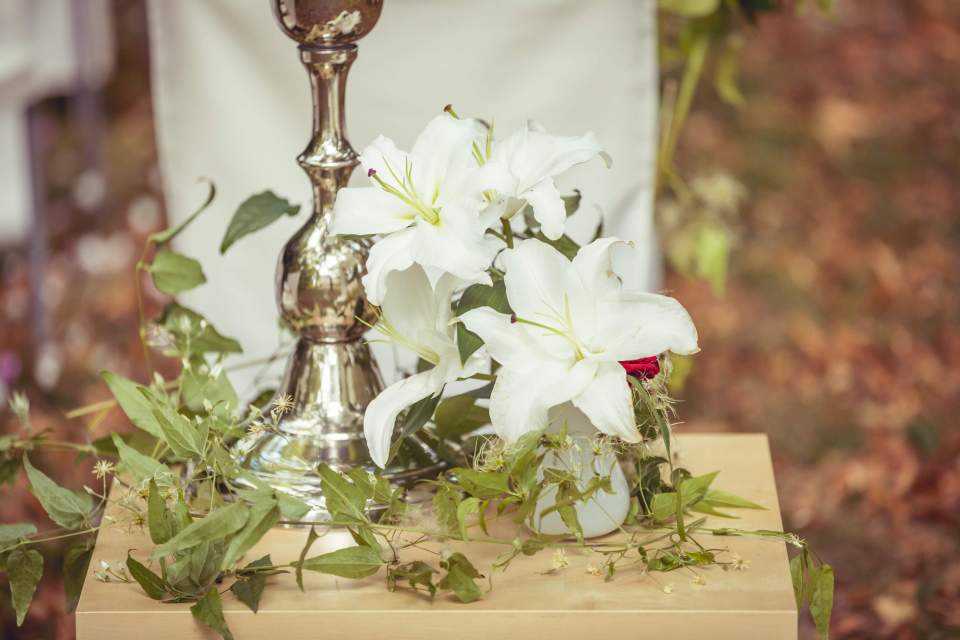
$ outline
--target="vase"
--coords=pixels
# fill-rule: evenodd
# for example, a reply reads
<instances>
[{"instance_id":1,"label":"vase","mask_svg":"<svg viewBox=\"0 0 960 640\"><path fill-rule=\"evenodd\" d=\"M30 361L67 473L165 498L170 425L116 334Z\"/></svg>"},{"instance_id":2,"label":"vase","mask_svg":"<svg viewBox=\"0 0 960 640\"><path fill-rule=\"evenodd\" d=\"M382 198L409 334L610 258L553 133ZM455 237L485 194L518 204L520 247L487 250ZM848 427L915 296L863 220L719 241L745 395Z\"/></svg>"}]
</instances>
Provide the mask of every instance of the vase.
<instances>
[{"instance_id":1,"label":"vase","mask_svg":"<svg viewBox=\"0 0 960 640\"><path fill-rule=\"evenodd\" d=\"M575 510L585 538L602 536L617 530L626 520L630 506L630 488L615 452L607 448L596 454L594 445L599 433L586 416L571 404L567 403L551 410L549 416L552 429L559 430L565 423L572 446L559 451L548 451L541 469L554 467L573 470L578 477L578 488L583 491L592 479L598 475L610 477L611 492L600 490L587 500L576 504ZM538 501L532 529L543 534L556 535L573 535L556 510L540 517L542 512L555 504L557 490L556 485L552 485L541 494Z\"/></svg>"}]
</instances>

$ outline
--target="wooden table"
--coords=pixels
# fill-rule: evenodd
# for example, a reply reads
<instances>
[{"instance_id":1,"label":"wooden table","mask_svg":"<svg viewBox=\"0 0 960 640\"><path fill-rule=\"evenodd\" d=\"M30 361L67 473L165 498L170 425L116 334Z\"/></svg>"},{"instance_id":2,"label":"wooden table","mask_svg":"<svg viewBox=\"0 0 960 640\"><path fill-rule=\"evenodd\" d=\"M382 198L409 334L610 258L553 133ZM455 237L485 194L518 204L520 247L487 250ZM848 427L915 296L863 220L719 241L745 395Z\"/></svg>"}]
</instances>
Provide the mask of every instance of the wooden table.
<instances>
[{"instance_id":1,"label":"wooden table","mask_svg":"<svg viewBox=\"0 0 960 640\"><path fill-rule=\"evenodd\" d=\"M554 575L542 575L552 564L549 551L515 560L506 573L495 573L492 590L481 600L465 606L444 595L431 602L427 597L407 591L387 592L382 573L360 581L306 572L306 593L299 592L291 575L274 577L266 589L257 615L230 595L224 596L225 616L237 640L268 638L277 640L328 639L448 640L523 638L542 640L569 638L746 639L796 639L797 613L791 586L786 549L782 542L743 538L703 536L711 546L726 546L750 563L747 571L724 571L717 566L700 571L707 584L694 584L691 573L681 570L652 577L626 568L610 583L587 572L588 557L569 553L570 566ZM782 527L767 437L755 434L708 434L678 436L681 463L697 474L721 470L714 487L736 493L768 508L764 511L739 511L740 520L716 520L716 526L775 529ZM99 582L89 575L76 614L77 640L104 640L112 638L179 640L215 637L194 623L188 605L161 604L150 599L135 585ZM151 548L146 535L115 526L101 532L89 571L93 572L102 560L113 562L124 559L129 548L142 558ZM275 562L295 560L307 535L304 529L274 529L248 557L256 558L270 552ZM473 544L468 555L483 572L503 547ZM317 540L311 555L351 544L336 530Z\"/></svg>"}]
</instances>

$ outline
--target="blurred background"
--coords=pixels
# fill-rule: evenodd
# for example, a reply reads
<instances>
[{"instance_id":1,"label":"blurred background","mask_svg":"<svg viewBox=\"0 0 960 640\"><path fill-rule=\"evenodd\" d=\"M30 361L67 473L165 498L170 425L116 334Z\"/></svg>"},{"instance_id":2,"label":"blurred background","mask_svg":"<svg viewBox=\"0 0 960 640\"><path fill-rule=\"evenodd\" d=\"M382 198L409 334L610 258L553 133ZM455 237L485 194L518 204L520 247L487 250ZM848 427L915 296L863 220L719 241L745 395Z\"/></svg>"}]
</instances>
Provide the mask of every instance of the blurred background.
<instances>
[{"instance_id":1,"label":"blurred background","mask_svg":"<svg viewBox=\"0 0 960 640\"><path fill-rule=\"evenodd\" d=\"M759 431L770 435L786 529L798 532L838 573L832 631L836 638L960 638L960 190L956 178L960 132L960 3L950 0L846 0L829 15L788 8L752 13L736 35L740 99L705 82L698 92L680 135L673 164L702 198L739 202L722 210L722 278L715 267L704 276L689 259L686 205L671 192L662 193L657 212L666 266L664 288L688 307L700 330L702 347L677 389L683 431ZM33 426L70 441L85 441L126 425L116 411L97 424L65 418L67 410L108 397L97 373L105 368L143 379L132 272L147 235L167 225L154 139L146 16L143 0L80 3L87 14L105 11L109 21L74 20L76 38L112 55L83 72L81 84L51 82L37 91L14 95L17 77L0 68L2 147L23 147L30 171L19 203L7 192L0 222L0 434L17 428L6 403L12 390L23 390L31 402ZM7 597L0 598L0 638L73 638L56 571L47 574L23 628L16 630ZM44 512L16 478L0 490L0 522L44 521ZM70 487L93 482L66 452L48 463L51 474ZM156 315L167 300L147 286L146 316ZM677 73L664 49L665 88ZM48 567L59 563L56 542L46 548ZM12 31L0 8L0 42Z\"/></svg>"}]
</instances>

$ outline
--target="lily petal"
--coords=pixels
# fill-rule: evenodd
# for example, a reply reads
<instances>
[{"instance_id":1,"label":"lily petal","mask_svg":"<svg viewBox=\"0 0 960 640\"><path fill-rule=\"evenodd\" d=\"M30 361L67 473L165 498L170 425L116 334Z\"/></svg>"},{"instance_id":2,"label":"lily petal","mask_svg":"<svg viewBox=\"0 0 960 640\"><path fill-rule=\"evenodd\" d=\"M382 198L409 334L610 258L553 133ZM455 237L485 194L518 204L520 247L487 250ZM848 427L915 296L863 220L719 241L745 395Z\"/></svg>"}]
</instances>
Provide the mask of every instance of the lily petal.
<instances>
[{"instance_id":1,"label":"lily petal","mask_svg":"<svg viewBox=\"0 0 960 640\"><path fill-rule=\"evenodd\" d=\"M389 235L379 240L371 247L366 264L367 272L362 279L366 296L371 303L378 305L382 303L387 289L386 281L387 277L391 272L405 269L413 263L413 247L416 239L415 227L402 230Z\"/></svg>"},{"instance_id":2,"label":"lily petal","mask_svg":"<svg viewBox=\"0 0 960 640\"><path fill-rule=\"evenodd\" d=\"M697 330L688 312L676 299L667 296L641 292L622 292L615 300L601 301L599 316L604 320L599 333L606 336L606 351L602 356L603 360L628 360L657 355L668 350L680 355L694 354L699 350Z\"/></svg>"},{"instance_id":3,"label":"lily petal","mask_svg":"<svg viewBox=\"0 0 960 640\"><path fill-rule=\"evenodd\" d=\"M503 252L501 259L506 274L504 278L508 299L514 311L522 318L555 326L556 319L565 317L565 302L566 284L570 281L571 264L562 254L552 247L538 240L531 239L518 242L514 248Z\"/></svg>"},{"instance_id":4,"label":"lily petal","mask_svg":"<svg viewBox=\"0 0 960 640\"><path fill-rule=\"evenodd\" d=\"M510 316L498 312L488 307L479 307L466 312L459 318L468 329L482 338L489 354L503 365L509 367L520 368L543 359L547 355L526 333L522 328L511 322Z\"/></svg>"},{"instance_id":5,"label":"lily petal","mask_svg":"<svg viewBox=\"0 0 960 640\"><path fill-rule=\"evenodd\" d=\"M431 370L405 378L387 387L368 405L364 417L364 433L371 456L375 464L383 469L388 459L391 441L397 417L403 409L429 396L439 393L443 386L443 380Z\"/></svg>"},{"instance_id":6,"label":"lily petal","mask_svg":"<svg viewBox=\"0 0 960 640\"><path fill-rule=\"evenodd\" d=\"M439 206L447 205L450 194L463 195L461 190L468 177L468 170L476 169L476 163L472 154L472 143L481 139L484 132L482 125L474 119L457 119L446 112L433 118L417 138L410 153L413 180L425 202L431 203L436 194Z\"/></svg>"},{"instance_id":7,"label":"lily petal","mask_svg":"<svg viewBox=\"0 0 960 640\"><path fill-rule=\"evenodd\" d=\"M391 233L402 229L410 225L416 217L416 213L407 205L397 198L388 194L378 187L368 187L354 188L341 188L337 194L332 215L331 232L336 235L345 234L365 235Z\"/></svg>"},{"instance_id":8,"label":"lily petal","mask_svg":"<svg viewBox=\"0 0 960 640\"><path fill-rule=\"evenodd\" d=\"M435 225L421 221L417 222L415 241L412 247L414 261L427 267L435 267L441 271L445 271L467 282L491 283L487 270L500 244L494 239L484 237L475 213L463 206L449 205L444 208L440 221Z\"/></svg>"},{"instance_id":9,"label":"lily petal","mask_svg":"<svg viewBox=\"0 0 960 640\"><path fill-rule=\"evenodd\" d=\"M552 179L545 179L518 195L527 200L533 211L534 218L540 223L542 231L546 237L552 240L559 239L563 234L566 221L566 212L562 198Z\"/></svg>"},{"instance_id":10,"label":"lily petal","mask_svg":"<svg viewBox=\"0 0 960 640\"><path fill-rule=\"evenodd\" d=\"M572 403L584 413L595 427L602 432L619 438L628 442L640 442L640 434L636 428L629 385L627 378L621 366L615 362L604 362L599 366L592 382L579 396L573 398Z\"/></svg>"},{"instance_id":11,"label":"lily petal","mask_svg":"<svg viewBox=\"0 0 960 640\"><path fill-rule=\"evenodd\" d=\"M437 306L433 289L422 267L415 264L403 270L390 272L386 279L386 290L380 306L386 321L403 336L412 340L419 331L435 327ZM449 296L446 304L449 306Z\"/></svg>"},{"instance_id":12,"label":"lily petal","mask_svg":"<svg viewBox=\"0 0 960 640\"><path fill-rule=\"evenodd\" d=\"M368 173L371 169L384 181L396 187L400 187L400 182L395 178L402 178L406 166L410 161L407 153L397 148L393 140L382 135L378 135L361 153L359 159L364 170Z\"/></svg>"},{"instance_id":13,"label":"lily petal","mask_svg":"<svg viewBox=\"0 0 960 640\"><path fill-rule=\"evenodd\" d=\"M628 243L615 237L604 237L596 240L580 248L572 263L584 287L596 295L601 295L606 292L620 290L621 281L613 270L610 251L615 246Z\"/></svg>"}]
</instances>

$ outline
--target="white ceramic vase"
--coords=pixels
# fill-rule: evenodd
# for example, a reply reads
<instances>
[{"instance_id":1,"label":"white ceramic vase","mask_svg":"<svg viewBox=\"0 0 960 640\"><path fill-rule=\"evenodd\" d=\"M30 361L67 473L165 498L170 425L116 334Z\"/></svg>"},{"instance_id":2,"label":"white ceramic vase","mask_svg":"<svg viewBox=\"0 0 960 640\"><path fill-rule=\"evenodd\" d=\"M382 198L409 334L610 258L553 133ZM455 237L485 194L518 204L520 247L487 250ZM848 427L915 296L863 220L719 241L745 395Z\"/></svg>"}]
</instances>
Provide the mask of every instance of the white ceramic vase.
<instances>
[{"instance_id":1,"label":"white ceramic vase","mask_svg":"<svg viewBox=\"0 0 960 640\"><path fill-rule=\"evenodd\" d=\"M559 452L550 452L545 459L544 466L579 470L578 486L582 491L595 475L610 475L613 493L598 490L590 500L576 504L575 508L585 538L598 537L615 531L627 519L630 503L630 491L626 478L614 453L594 454L592 444L598 433L589 420L583 413L568 403L552 409L550 413L550 422L559 428L566 421L569 434L578 446ZM555 504L556 487L552 486L539 497L533 528L541 533L553 535L574 535L563 522L558 513L554 511L541 518L539 513Z\"/></svg>"}]
</instances>

